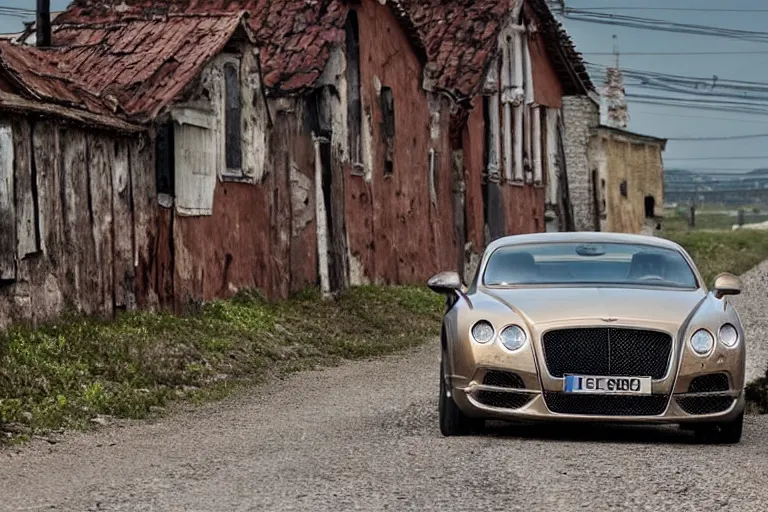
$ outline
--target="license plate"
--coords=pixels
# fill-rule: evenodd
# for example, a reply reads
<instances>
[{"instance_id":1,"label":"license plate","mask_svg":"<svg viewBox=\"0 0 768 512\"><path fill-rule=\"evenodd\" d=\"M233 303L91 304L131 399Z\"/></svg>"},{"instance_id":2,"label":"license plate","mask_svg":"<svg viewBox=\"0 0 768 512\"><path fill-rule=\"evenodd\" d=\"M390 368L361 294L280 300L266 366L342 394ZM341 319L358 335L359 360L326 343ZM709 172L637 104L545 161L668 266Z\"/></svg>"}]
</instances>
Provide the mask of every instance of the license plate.
<instances>
[{"instance_id":1,"label":"license plate","mask_svg":"<svg viewBox=\"0 0 768 512\"><path fill-rule=\"evenodd\" d=\"M565 375L564 384L564 392L569 393L602 394L617 394L648 395L652 394L652 377L617 377Z\"/></svg>"}]
</instances>

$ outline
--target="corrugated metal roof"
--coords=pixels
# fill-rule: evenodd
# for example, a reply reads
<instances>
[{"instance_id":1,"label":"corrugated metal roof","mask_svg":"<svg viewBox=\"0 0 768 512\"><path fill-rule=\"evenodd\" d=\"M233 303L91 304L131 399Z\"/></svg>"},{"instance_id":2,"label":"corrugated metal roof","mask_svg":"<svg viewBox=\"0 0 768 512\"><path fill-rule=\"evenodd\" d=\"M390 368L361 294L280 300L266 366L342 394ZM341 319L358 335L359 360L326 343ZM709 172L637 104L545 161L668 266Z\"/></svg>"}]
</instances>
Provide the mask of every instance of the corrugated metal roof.
<instances>
[{"instance_id":1,"label":"corrugated metal roof","mask_svg":"<svg viewBox=\"0 0 768 512\"><path fill-rule=\"evenodd\" d=\"M490 60L496 52L498 36L509 16L513 2L496 0L399 0L408 13L425 44L429 59L436 65L437 85L462 98L471 98L480 91ZM577 53L570 38L556 20L543 0L530 0L525 2L526 8L531 9L540 23L539 30L544 35L548 52L562 81L567 94L583 94L594 88L585 69L581 55Z\"/></svg>"}]
</instances>

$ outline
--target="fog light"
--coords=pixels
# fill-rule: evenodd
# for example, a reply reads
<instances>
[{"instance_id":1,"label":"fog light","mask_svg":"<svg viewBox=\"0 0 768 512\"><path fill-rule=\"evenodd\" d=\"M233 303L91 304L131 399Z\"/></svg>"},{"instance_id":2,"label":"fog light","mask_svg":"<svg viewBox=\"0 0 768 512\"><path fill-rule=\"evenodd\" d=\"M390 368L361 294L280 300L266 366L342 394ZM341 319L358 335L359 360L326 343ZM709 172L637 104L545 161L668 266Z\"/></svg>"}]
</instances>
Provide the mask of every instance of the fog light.
<instances>
[{"instance_id":1,"label":"fog light","mask_svg":"<svg viewBox=\"0 0 768 512\"><path fill-rule=\"evenodd\" d=\"M527 338L527 337L523 329L516 325L512 325L507 327L501 332L500 337L502 343L504 347L511 351L519 350L524 344Z\"/></svg>"},{"instance_id":2,"label":"fog light","mask_svg":"<svg viewBox=\"0 0 768 512\"><path fill-rule=\"evenodd\" d=\"M714 338L707 330L701 329L696 331L691 338L691 346L696 353L700 355L706 355L711 351L714 345Z\"/></svg>"}]
</instances>

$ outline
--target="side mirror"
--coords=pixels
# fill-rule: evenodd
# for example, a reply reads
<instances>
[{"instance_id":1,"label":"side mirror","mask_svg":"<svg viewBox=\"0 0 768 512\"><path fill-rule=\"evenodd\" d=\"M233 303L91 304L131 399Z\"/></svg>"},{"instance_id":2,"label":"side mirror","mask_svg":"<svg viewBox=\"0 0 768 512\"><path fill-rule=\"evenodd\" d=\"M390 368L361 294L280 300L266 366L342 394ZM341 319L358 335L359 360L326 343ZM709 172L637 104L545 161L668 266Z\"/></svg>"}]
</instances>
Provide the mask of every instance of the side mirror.
<instances>
[{"instance_id":1,"label":"side mirror","mask_svg":"<svg viewBox=\"0 0 768 512\"><path fill-rule=\"evenodd\" d=\"M462 284L461 279L458 273L453 271L446 271L435 275L428 280L427 286L435 293L446 295L451 295L457 292L462 292Z\"/></svg>"},{"instance_id":2,"label":"side mirror","mask_svg":"<svg viewBox=\"0 0 768 512\"><path fill-rule=\"evenodd\" d=\"M741 292L741 282L739 278L732 274L728 273L722 273L715 277L713 288L716 298L720 299L728 295L739 295Z\"/></svg>"}]
</instances>

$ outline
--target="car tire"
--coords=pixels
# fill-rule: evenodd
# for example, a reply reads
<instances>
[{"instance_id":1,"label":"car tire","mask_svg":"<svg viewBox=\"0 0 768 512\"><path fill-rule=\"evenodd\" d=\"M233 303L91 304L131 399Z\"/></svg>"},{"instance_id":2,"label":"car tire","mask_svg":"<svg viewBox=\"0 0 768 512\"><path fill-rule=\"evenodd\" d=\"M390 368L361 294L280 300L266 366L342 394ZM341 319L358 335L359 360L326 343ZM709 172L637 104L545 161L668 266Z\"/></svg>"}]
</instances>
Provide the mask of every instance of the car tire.
<instances>
[{"instance_id":1,"label":"car tire","mask_svg":"<svg viewBox=\"0 0 768 512\"><path fill-rule=\"evenodd\" d=\"M465 436L481 430L484 425L484 421L472 418L463 413L456 404L449 392L445 377L445 366L443 360L441 361L440 376L439 421L441 434L446 437L457 436Z\"/></svg>"},{"instance_id":2,"label":"car tire","mask_svg":"<svg viewBox=\"0 0 768 512\"><path fill-rule=\"evenodd\" d=\"M695 434L698 441L715 444L736 444L741 441L743 429L744 413L742 412L737 418L729 422L721 423L710 426L697 428Z\"/></svg>"}]
</instances>

